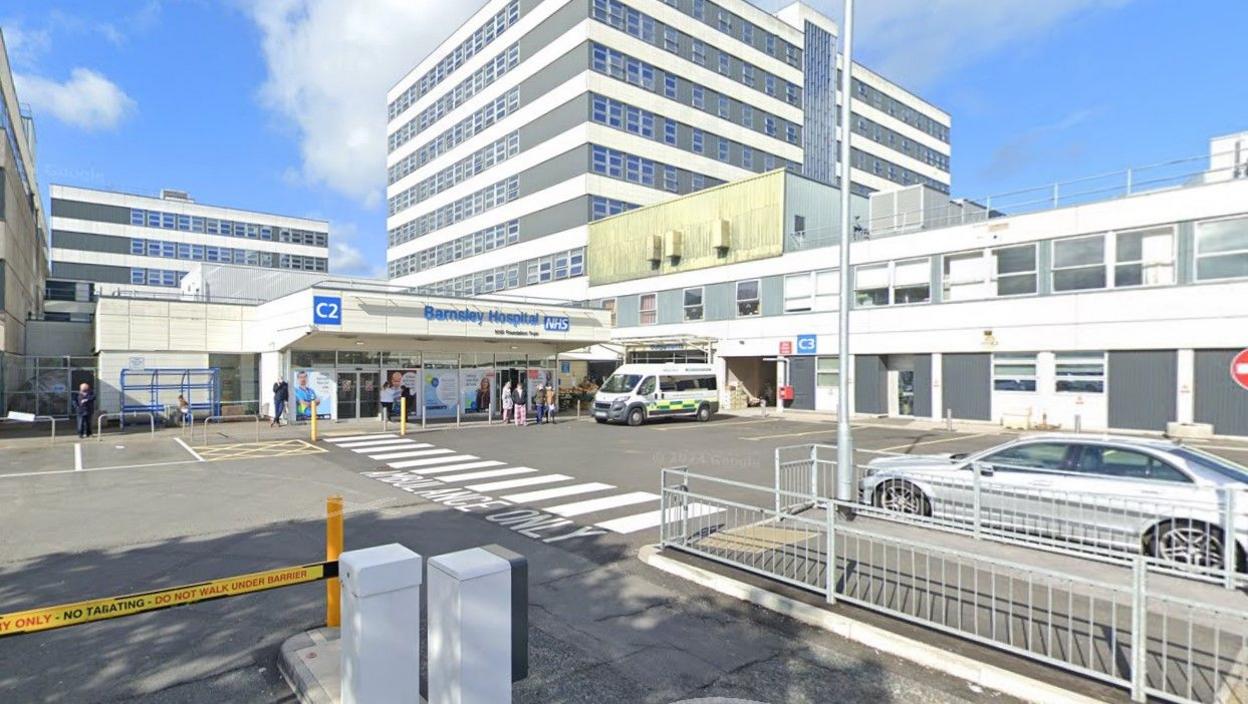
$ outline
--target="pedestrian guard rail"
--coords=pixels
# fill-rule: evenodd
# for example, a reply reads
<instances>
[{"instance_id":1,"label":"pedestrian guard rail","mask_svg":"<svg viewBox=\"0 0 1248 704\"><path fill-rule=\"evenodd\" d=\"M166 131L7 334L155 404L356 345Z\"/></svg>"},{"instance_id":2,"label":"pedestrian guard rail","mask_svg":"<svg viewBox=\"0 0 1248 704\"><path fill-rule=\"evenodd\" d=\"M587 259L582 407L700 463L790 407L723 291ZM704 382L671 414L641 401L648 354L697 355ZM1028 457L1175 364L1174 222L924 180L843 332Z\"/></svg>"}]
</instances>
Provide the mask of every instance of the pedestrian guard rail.
<instances>
[{"instance_id":1,"label":"pedestrian guard rail","mask_svg":"<svg viewBox=\"0 0 1248 704\"><path fill-rule=\"evenodd\" d=\"M0 422L9 423L15 422L19 423L32 425L39 422L49 422L50 430L49 444L55 444L56 440L56 426L57 420L55 417L46 415L39 415L18 411L9 411L5 417L0 418Z\"/></svg>"},{"instance_id":2,"label":"pedestrian guard rail","mask_svg":"<svg viewBox=\"0 0 1248 704\"><path fill-rule=\"evenodd\" d=\"M109 418L113 418L119 420L119 425L123 425L125 417L140 417L145 416L149 419L150 435L154 437L156 429L156 414L149 411L123 411L125 412L107 413L100 413L97 418L97 441L103 441L103 429L104 421ZM119 433L125 431L119 429Z\"/></svg>"},{"instance_id":3,"label":"pedestrian guard rail","mask_svg":"<svg viewBox=\"0 0 1248 704\"><path fill-rule=\"evenodd\" d=\"M215 422L219 424L230 421L237 421L250 420L254 421L254 432L255 442L260 442L260 426L262 418L261 414L239 414L235 415L220 415L210 416L206 418L200 423L203 431L203 445L209 445L209 435L210 425Z\"/></svg>"},{"instance_id":4,"label":"pedestrian guard rail","mask_svg":"<svg viewBox=\"0 0 1248 704\"><path fill-rule=\"evenodd\" d=\"M695 473L681 467L661 471L660 544L823 595L831 603L842 601L1128 689L1136 702L1151 696L1171 701L1207 704L1246 704L1248 684L1248 611L1231 603L1203 603L1156 590L1149 562L1139 554L1130 559L1130 579L1099 580L914 540L884 535L846 520L839 510L851 507L824 500L819 508L798 515L773 508L775 489Z\"/></svg>"}]
</instances>

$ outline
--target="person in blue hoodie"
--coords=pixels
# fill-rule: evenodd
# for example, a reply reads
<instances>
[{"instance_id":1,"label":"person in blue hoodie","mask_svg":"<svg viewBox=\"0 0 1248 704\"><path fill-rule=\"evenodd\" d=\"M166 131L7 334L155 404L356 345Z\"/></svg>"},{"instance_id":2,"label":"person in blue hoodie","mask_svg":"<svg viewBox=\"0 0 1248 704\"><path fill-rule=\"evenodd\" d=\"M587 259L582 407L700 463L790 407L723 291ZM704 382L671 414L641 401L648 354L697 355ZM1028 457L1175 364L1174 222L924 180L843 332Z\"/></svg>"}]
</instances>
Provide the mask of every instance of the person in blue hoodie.
<instances>
[{"instance_id":1,"label":"person in blue hoodie","mask_svg":"<svg viewBox=\"0 0 1248 704\"><path fill-rule=\"evenodd\" d=\"M79 390L74 396L74 410L76 415L78 436L82 438L90 437L91 422L95 411L96 397L89 384L84 382L80 385Z\"/></svg>"}]
</instances>

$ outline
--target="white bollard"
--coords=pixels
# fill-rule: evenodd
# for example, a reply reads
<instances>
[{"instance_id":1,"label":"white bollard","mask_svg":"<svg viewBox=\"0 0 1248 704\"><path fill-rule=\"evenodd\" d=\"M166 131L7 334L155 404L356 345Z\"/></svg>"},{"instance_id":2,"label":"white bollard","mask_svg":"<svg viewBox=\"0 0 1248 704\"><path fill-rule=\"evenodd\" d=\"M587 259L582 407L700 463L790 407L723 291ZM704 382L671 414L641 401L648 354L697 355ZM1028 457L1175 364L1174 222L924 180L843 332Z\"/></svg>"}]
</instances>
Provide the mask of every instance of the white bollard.
<instances>
[{"instance_id":1,"label":"white bollard","mask_svg":"<svg viewBox=\"0 0 1248 704\"><path fill-rule=\"evenodd\" d=\"M422 557L398 543L374 547L344 552L339 559L339 576L342 592L341 662L341 704L373 704L377 702L420 702L420 623L422 571Z\"/></svg>"},{"instance_id":2,"label":"white bollard","mask_svg":"<svg viewBox=\"0 0 1248 704\"><path fill-rule=\"evenodd\" d=\"M433 557L429 560L428 607L428 701L432 704L494 704L511 701L512 678L512 562L482 547Z\"/></svg>"}]
</instances>

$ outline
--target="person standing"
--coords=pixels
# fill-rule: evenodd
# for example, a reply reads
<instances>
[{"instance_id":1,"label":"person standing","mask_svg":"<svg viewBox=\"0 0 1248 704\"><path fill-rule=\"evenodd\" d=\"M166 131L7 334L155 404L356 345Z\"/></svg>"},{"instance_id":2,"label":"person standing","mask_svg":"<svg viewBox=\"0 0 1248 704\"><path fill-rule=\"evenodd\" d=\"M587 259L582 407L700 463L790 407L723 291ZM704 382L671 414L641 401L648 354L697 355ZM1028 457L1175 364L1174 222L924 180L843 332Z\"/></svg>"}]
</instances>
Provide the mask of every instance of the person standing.
<instances>
[{"instance_id":1,"label":"person standing","mask_svg":"<svg viewBox=\"0 0 1248 704\"><path fill-rule=\"evenodd\" d=\"M545 421L546 401L545 385L540 383L537 387L533 397L533 402L535 410L535 416L536 424L539 425Z\"/></svg>"},{"instance_id":2,"label":"person standing","mask_svg":"<svg viewBox=\"0 0 1248 704\"><path fill-rule=\"evenodd\" d=\"M502 420L505 425L510 420L514 406L514 402L512 394L512 382L508 379L502 390L502 411L503 413Z\"/></svg>"},{"instance_id":3,"label":"person standing","mask_svg":"<svg viewBox=\"0 0 1248 704\"><path fill-rule=\"evenodd\" d=\"M96 397L89 384L84 382L80 385L79 390L74 397L74 406L77 422L78 437L87 438L91 436L90 428L95 408Z\"/></svg>"},{"instance_id":4,"label":"person standing","mask_svg":"<svg viewBox=\"0 0 1248 704\"><path fill-rule=\"evenodd\" d=\"M178 395L177 402L179 417L179 422L182 426L186 426L189 423L193 422L190 404L183 394Z\"/></svg>"},{"instance_id":5,"label":"person standing","mask_svg":"<svg viewBox=\"0 0 1248 704\"><path fill-rule=\"evenodd\" d=\"M396 395L396 390L389 381L386 381L380 390L379 397L382 412L387 420L393 418L394 414L394 406Z\"/></svg>"},{"instance_id":6,"label":"person standing","mask_svg":"<svg viewBox=\"0 0 1248 704\"><path fill-rule=\"evenodd\" d=\"M527 400L523 386L523 382L518 380L512 390L512 396L515 418L515 426L520 427L526 425Z\"/></svg>"},{"instance_id":7,"label":"person standing","mask_svg":"<svg viewBox=\"0 0 1248 704\"><path fill-rule=\"evenodd\" d=\"M273 396L273 412L270 427L280 427L282 417L284 416L286 406L289 396L289 386L285 379L279 377L279 381L275 382L272 388Z\"/></svg>"},{"instance_id":8,"label":"person standing","mask_svg":"<svg viewBox=\"0 0 1248 704\"><path fill-rule=\"evenodd\" d=\"M546 421L551 424L555 423L555 417L558 406L558 398L555 386L552 384L546 386Z\"/></svg>"}]
</instances>

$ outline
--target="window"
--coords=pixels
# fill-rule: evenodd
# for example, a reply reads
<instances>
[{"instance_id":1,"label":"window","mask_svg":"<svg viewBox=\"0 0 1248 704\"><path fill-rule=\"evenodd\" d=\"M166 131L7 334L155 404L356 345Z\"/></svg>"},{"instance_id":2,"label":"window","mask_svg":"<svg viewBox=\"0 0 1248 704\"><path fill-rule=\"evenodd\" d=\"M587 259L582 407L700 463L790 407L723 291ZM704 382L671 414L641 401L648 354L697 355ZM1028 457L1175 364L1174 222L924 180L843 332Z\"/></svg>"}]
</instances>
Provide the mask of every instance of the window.
<instances>
[{"instance_id":1,"label":"window","mask_svg":"<svg viewBox=\"0 0 1248 704\"><path fill-rule=\"evenodd\" d=\"M752 171L754 167L753 150L747 146L742 146L742 156L741 161L742 167Z\"/></svg>"},{"instance_id":2,"label":"window","mask_svg":"<svg viewBox=\"0 0 1248 704\"><path fill-rule=\"evenodd\" d=\"M737 313L738 317L748 317L760 315L761 310L759 292L759 280L753 280L741 281L737 283L736 290Z\"/></svg>"},{"instance_id":3,"label":"window","mask_svg":"<svg viewBox=\"0 0 1248 704\"><path fill-rule=\"evenodd\" d=\"M664 93L666 97L675 99L678 95L677 88L677 80L675 76L669 74L664 77Z\"/></svg>"},{"instance_id":4,"label":"window","mask_svg":"<svg viewBox=\"0 0 1248 704\"><path fill-rule=\"evenodd\" d=\"M1003 247L991 250L996 292L996 296L1006 296L1035 294L1037 289L1036 245L1028 244L1019 246Z\"/></svg>"},{"instance_id":5,"label":"window","mask_svg":"<svg viewBox=\"0 0 1248 704\"><path fill-rule=\"evenodd\" d=\"M701 129L694 128L692 132L692 152L700 154L704 152L704 134Z\"/></svg>"},{"instance_id":6,"label":"window","mask_svg":"<svg viewBox=\"0 0 1248 704\"><path fill-rule=\"evenodd\" d=\"M718 116L726 119L730 119L730 103L727 97L720 95L717 100L717 112Z\"/></svg>"},{"instance_id":7,"label":"window","mask_svg":"<svg viewBox=\"0 0 1248 704\"><path fill-rule=\"evenodd\" d=\"M784 312L792 313L836 310L839 292L839 276L837 270L825 270L817 272L810 272L786 276L784 282Z\"/></svg>"},{"instance_id":8,"label":"window","mask_svg":"<svg viewBox=\"0 0 1248 704\"><path fill-rule=\"evenodd\" d=\"M791 124L786 124L786 139L789 143L796 144L798 140L797 126Z\"/></svg>"},{"instance_id":9,"label":"window","mask_svg":"<svg viewBox=\"0 0 1248 704\"><path fill-rule=\"evenodd\" d=\"M692 5L692 13L693 17L700 20L705 19L705 0L693 0Z\"/></svg>"},{"instance_id":10,"label":"window","mask_svg":"<svg viewBox=\"0 0 1248 704\"><path fill-rule=\"evenodd\" d=\"M706 65L706 48L704 42L695 38L692 41L692 59L694 63L701 65Z\"/></svg>"},{"instance_id":11,"label":"window","mask_svg":"<svg viewBox=\"0 0 1248 704\"><path fill-rule=\"evenodd\" d=\"M691 183L691 192L695 192L704 189L706 186L706 179L704 175L696 173L690 175Z\"/></svg>"},{"instance_id":12,"label":"window","mask_svg":"<svg viewBox=\"0 0 1248 704\"><path fill-rule=\"evenodd\" d=\"M988 297L986 280L986 260L983 251L969 253L945 255L943 259L943 300L948 301L973 300Z\"/></svg>"},{"instance_id":13,"label":"window","mask_svg":"<svg viewBox=\"0 0 1248 704\"><path fill-rule=\"evenodd\" d=\"M998 353L993 355L992 363L993 387L994 391L1015 391L1032 392L1036 391L1037 365L1035 353Z\"/></svg>"},{"instance_id":14,"label":"window","mask_svg":"<svg viewBox=\"0 0 1248 704\"><path fill-rule=\"evenodd\" d=\"M692 106L699 109L705 109L705 92L703 86L692 86Z\"/></svg>"},{"instance_id":15,"label":"window","mask_svg":"<svg viewBox=\"0 0 1248 704\"><path fill-rule=\"evenodd\" d=\"M752 129L754 125L753 110L752 106L742 105L741 110L741 122L743 126Z\"/></svg>"},{"instance_id":16,"label":"window","mask_svg":"<svg viewBox=\"0 0 1248 704\"><path fill-rule=\"evenodd\" d=\"M944 301L976 300L989 297L1034 294L1036 290L1036 249L1034 244L1030 244L943 256L943 279Z\"/></svg>"},{"instance_id":17,"label":"window","mask_svg":"<svg viewBox=\"0 0 1248 704\"><path fill-rule=\"evenodd\" d=\"M675 167L668 166L663 167L664 173L663 188L670 192L677 192L679 188L678 173Z\"/></svg>"},{"instance_id":18,"label":"window","mask_svg":"<svg viewBox=\"0 0 1248 704\"><path fill-rule=\"evenodd\" d=\"M929 258L922 258L894 263L892 298L893 304L922 303L930 300L930 289L931 267Z\"/></svg>"},{"instance_id":19,"label":"window","mask_svg":"<svg viewBox=\"0 0 1248 704\"><path fill-rule=\"evenodd\" d=\"M702 320L704 316L703 297L703 287L684 289L683 294L684 321L698 321Z\"/></svg>"},{"instance_id":20,"label":"window","mask_svg":"<svg viewBox=\"0 0 1248 704\"><path fill-rule=\"evenodd\" d=\"M603 309L609 312L609 324L613 327L617 325L616 309L617 299L612 298L610 299L606 299L602 301L602 305Z\"/></svg>"},{"instance_id":21,"label":"window","mask_svg":"<svg viewBox=\"0 0 1248 704\"><path fill-rule=\"evenodd\" d=\"M1083 445L1076 466L1076 472L1107 477L1190 483L1186 475L1162 460L1140 452L1125 449L1095 445Z\"/></svg>"},{"instance_id":22,"label":"window","mask_svg":"<svg viewBox=\"0 0 1248 704\"><path fill-rule=\"evenodd\" d=\"M1196 230L1196 248L1195 277L1197 281L1213 280L1240 277L1248 277L1248 217L1210 222L1198 223Z\"/></svg>"},{"instance_id":23,"label":"window","mask_svg":"<svg viewBox=\"0 0 1248 704\"><path fill-rule=\"evenodd\" d=\"M817 387L825 389L832 389L837 387L839 383L839 358L835 357L818 357L816 363L816 381Z\"/></svg>"},{"instance_id":24,"label":"window","mask_svg":"<svg viewBox=\"0 0 1248 704\"><path fill-rule=\"evenodd\" d=\"M652 325L656 323L657 319L657 294L642 294L639 298L639 325Z\"/></svg>"},{"instance_id":25,"label":"window","mask_svg":"<svg viewBox=\"0 0 1248 704\"><path fill-rule=\"evenodd\" d=\"M770 116L765 116L763 120L764 128L764 133L772 137L776 136L776 122L774 117Z\"/></svg>"},{"instance_id":26,"label":"window","mask_svg":"<svg viewBox=\"0 0 1248 704\"><path fill-rule=\"evenodd\" d=\"M675 54L679 52L679 46L678 35L675 29L668 27L664 27L664 49Z\"/></svg>"},{"instance_id":27,"label":"window","mask_svg":"<svg viewBox=\"0 0 1248 704\"><path fill-rule=\"evenodd\" d=\"M720 9L717 14L718 27L720 31L731 34L732 30L732 15Z\"/></svg>"},{"instance_id":28,"label":"window","mask_svg":"<svg viewBox=\"0 0 1248 704\"><path fill-rule=\"evenodd\" d=\"M721 75L728 76L731 72L731 60L729 56L721 51L718 57L718 71Z\"/></svg>"},{"instance_id":29,"label":"window","mask_svg":"<svg viewBox=\"0 0 1248 704\"><path fill-rule=\"evenodd\" d=\"M756 82L755 75L755 67L749 64L743 63L742 66L742 82L747 86L754 87Z\"/></svg>"},{"instance_id":30,"label":"window","mask_svg":"<svg viewBox=\"0 0 1248 704\"><path fill-rule=\"evenodd\" d=\"M1115 233L1115 248L1114 287L1165 285L1174 284L1174 234L1172 226L1144 230Z\"/></svg>"},{"instance_id":31,"label":"window","mask_svg":"<svg viewBox=\"0 0 1248 704\"><path fill-rule=\"evenodd\" d=\"M1075 393L1103 393L1106 374L1105 354L1101 352L1076 352L1064 353L1058 352L1056 356L1055 381L1056 392Z\"/></svg>"},{"instance_id":32,"label":"window","mask_svg":"<svg viewBox=\"0 0 1248 704\"><path fill-rule=\"evenodd\" d=\"M677 123L667 119L664 124L664 142L671 145L677 144Z\"/></svg>"},{"instance_id":33,"label":"window","mask_svg":"<svg viewBox=\"0 0 1248 704\"><path fill-rule=\"evenodd\" d=\"M130 284L143 285L146 283L146 270L137 268L131 269L130 276Z\"/></svg>"},{"instance_id":34,"label":"window","mask_svg":"<svg viewBox=\"0 0 1248 704\"><path fill-rule=\"evenodd\" d=\"M855 304L859 307L889 306L889 264L878 264L856 267L854 271L854 282Z\"/></svg>"},{"instance_id":35,"label":"window","mask_svg":"<svg viewBox=\"0 0 1248 704\"><path fill-rule=\"evenodd\" d=\"M656 389L656 378L653 376L649 376L644 379L637 389L637 395L647 396L653 394Z\"/></svg>"},{"instance_id":36,"label":"window","mask_svg":"<svg viewBox=\"0 0 1248 704\"><path fill-rule=\"evenodd\" d=\"M730 160L730 143L726 140L722 138L718 139L717 157L720 161L727 162Z\"/></svg>"},{"instance_id":37,"label":"window","mask_svg":"<svg viewBox=\"0 0 1248 704\"><path fill-rule=\"evenodd\" d=\"M742 20L741 31L741 39L745 44L753 45L754 37L754 27L748 20Z\"/></svg>"},{"instance_id":38,"label":"window","mask_svg":"<svg viewBox=\"0 0 1248 704\"><path fill-rule=\"evenodd\" d=\"M998 469L1008 469L1012 468L1031 469L1062 470L1067 466L1066 460L1070 448L1067 444L1051 442L1047 443L1030 443L1013 446L987 456L983 460Z\"/></svg>"},{"instance_id":39,"label":"window","mask_svg":"<svg viewBox=\"0 0 1248 704\"><path fill-rule=\"evenodd\" d=\"M1107 284L1105 265L1105 236L1097 235L1053 241L1053 291L1072 291L1105 288Z\"/></svg>"}]
</instances>

